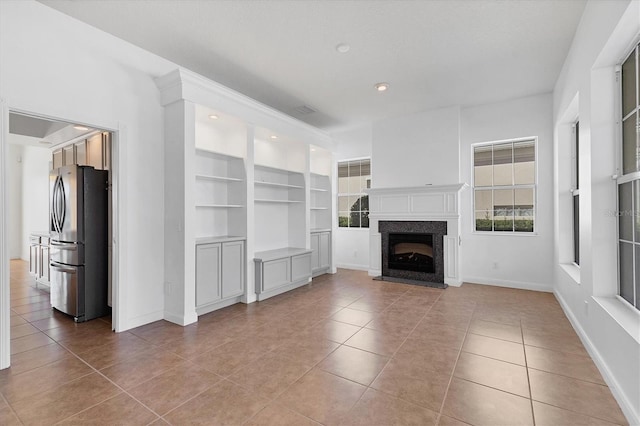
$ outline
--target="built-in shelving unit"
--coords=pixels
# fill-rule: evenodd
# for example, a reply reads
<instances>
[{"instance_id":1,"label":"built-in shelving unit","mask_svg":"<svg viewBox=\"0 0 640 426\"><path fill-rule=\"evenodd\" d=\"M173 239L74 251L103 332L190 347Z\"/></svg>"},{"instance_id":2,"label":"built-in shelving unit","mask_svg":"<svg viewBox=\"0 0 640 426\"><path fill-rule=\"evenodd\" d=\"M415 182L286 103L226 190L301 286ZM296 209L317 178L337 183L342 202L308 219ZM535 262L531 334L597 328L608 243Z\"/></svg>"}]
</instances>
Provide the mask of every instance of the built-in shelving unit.
<instances>
[{"instance_id":1,"label":"built-in shelving unit","mask_svg":"<svg viewBox=\"0 0 640 426\"><path fill-rule=\"evenodd\" d=\"M156 80L160 90L165 119L164 136L165 167L170 170L164 177L165 213L164 246L165 300L164 319L184 325L197 321L199 315L239 302L251 303L309 283L312 273L327 269L326 261L331 258L331 220L334 204L332 190L332 142L329 135L185 69L178 69ZM322 228L326 234L311 237L316 228Z\"/></svg>"}]
</instances>

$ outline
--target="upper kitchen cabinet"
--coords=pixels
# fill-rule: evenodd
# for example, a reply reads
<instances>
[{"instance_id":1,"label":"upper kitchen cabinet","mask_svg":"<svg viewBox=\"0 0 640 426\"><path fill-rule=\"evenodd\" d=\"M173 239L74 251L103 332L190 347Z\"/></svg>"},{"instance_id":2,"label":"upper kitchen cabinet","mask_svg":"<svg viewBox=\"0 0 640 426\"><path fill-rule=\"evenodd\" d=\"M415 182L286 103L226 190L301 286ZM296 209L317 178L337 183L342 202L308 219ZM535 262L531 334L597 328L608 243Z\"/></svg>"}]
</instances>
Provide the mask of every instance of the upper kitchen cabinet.
<instances>
[{"instance_id":1,"label":"upper kitchen cabinet","mask_svg":"<svg viewBox=\"0 0 640 426\"><path fill-rule=\"evenodd\" d=\"M264 252L283 250L290 259L281 261L282 265L289 264L291 269L281 270L290 285L309 281L311 268L310 217L310 144L331 153L333 146L331 138L323 132L219 84L187 70L179 69L155 80L161 95L165 120L164 137L165 168L164 181L165 209L164 213L165 319L183 325L197 321L197 315L239 301L250 303L257 299L254 260L270 259ZM280 291L269 287L270 295Z\"/></svg>"},{"instance_id":2,"label":"upper kitchen cabinet","mask_svg":"<svg viewBox=\"0 0 640 426\"><path fill-rule=\"evenodd\" d=\"M91 166L98 170L109 170L111 167L110 153L111 149L111 134L107 132L99 132L85 139L71 141L53 150L52 157L52 165L53 169L63 166L76 164Z\"/></svg>"}]
</instances>

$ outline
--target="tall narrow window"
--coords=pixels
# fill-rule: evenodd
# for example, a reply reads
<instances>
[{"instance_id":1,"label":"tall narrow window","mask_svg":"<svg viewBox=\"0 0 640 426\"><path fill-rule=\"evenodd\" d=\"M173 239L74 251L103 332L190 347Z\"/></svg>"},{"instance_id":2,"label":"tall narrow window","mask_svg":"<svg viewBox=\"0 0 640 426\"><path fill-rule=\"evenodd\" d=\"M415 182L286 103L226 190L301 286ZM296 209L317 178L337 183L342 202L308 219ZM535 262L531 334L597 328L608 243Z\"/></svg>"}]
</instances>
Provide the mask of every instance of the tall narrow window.
<instances>
[{"instance_id":1,"label":"tall narrow window","mask_svg":"<svg viewBox=\"0 0 640 426\"><path fill-rule=\"evenodd\" d=\"M572 191L573 205L573 237L574 259L574 263L578 265L580 264L580 229L579 224L580 220L579 199L579 121L577 121L574 126L574 142L572 160L573 158L573 187Z\"/></svg>"},{"instance_id":2,"label":"tall narrow window","mask_svg":"<svg viewBox=\"0 0 640 426\"><path fill-rule=\"evenodd\" d=\"M371 176L370 159L347 161L338 163L338 213L339 227L360 228L369 228L369 210L368 195L364 193L365 189L370 188Z\"/></svg>"},{"instance_id":3,"label":"tall narrow window","mask_svg":"<svg viewBox=\"0 0 640 426\"><path fill-rule=\"evenodd\" d=\"M639 46L635 47L623 63L621 74L621 116L622 121L621 166L621 176L617 178L618 190L618 247L619 269L619 295L630 304L640 310L640 142L639 131L640 98L638 80L639 76L638 67Z\"/></svg>"},{"instance_id":4,"label":"tall narrow window","mask_svg":"<svg viewBox=\"0 0 640 426\"><path fill-rule=\"evenodd\" d=\"M473 149L474 213L476 231L485 232L505 232L530 233L534 231L535 215L536 176L535 169L536 143L535 138L474 145Z\"/></svg>"}]
</instances>

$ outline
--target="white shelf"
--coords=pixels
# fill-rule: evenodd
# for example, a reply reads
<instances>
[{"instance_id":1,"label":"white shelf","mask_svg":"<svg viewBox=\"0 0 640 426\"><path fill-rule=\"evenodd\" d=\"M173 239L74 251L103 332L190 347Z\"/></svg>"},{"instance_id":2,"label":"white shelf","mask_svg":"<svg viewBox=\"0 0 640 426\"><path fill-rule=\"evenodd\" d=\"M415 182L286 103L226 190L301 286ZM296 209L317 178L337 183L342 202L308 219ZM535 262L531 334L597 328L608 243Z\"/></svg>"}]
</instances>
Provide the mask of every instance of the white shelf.
<instances>
[{"instance_id":1,"label":"white shelf","mask_svg":"<svg viewBox=\"0 0 640 426\"><path fill-rule=\"evenodd\" d=\"M195 177L200 180L211 180L215 181L234 182L242 182L243 180L244 179L222 176L217 176L200 174L196 174Z\"/></svg>"},{"instance_id":2,"label":"white shelf","mask_svg":"<svg viewBox=\"0 0 640 426\"><path fill-rule=\"evenodd\" d=\"M312 207L309 209L314 210L327 210L330 208L326 207Z\"/></svg>"},{"instance_id":3,"label":"white shelf","mask_svg":"<svg viewBox=\"0 0 640 426\"><path fill-rule=\"evenodd\" d=\"M313 192L326 192L330 191L328 189L318 188L313 188L313 187L309 189Z\"/></svg>"},{"instance_id":4,"label":"white shelf","mask_svg":"<svg viewBox=\"0 0 640 426\"><path fill-rule=\"evenodd\" d=\"M304 189L304 186L288 184L279 183L264 181L255 181L254 184L257 185L286 188L303 189Z\"/></svg>"},{"instance_id":5,"label":"white shelf","mask_svg":"<svg viewBox=\"0 0 640 426\"><path fill-rule=\"evenodd\" d=\"M262 203L281 203L285 204L296 203L303 203L303 201L299 200L287 200L269 199L255 199L255 202Z\"/></svg>"},{"instance_id":6,"label":"white shelf","mask_svg":"<svg viewBox=\"0 0 640 426\"><path fill-rule=\"evenodd\" d=\"M198 208L243 208L244 206L245 205L231 204L196 204L195 207Z\"/></svg>"},{"instance_id":7,"label":"white shelf","mask_svg":"<svg viewBox=\"0 0 640 426\"><path fill-rule=\"evenodd\" d=\"M196 155L197 154L206 155L211 156L226 157L230 159L240 160L244 160L244 158L242 157L226 154L201 148L195 148Z\"/></svg>"}]
</instances>

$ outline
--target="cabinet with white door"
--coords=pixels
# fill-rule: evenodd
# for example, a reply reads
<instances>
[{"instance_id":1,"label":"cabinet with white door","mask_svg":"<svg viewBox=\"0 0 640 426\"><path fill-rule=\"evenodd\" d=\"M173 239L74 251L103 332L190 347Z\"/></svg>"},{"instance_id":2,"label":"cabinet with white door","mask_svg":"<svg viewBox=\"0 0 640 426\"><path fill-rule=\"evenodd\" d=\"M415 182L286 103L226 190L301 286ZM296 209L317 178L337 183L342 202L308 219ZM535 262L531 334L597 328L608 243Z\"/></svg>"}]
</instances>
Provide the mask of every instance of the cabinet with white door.
<instances>
[{"instance_id":1,"label":"cabinet with white door","mask_svg":"<svg viewBox=\"0 0 640 426\"><path fill-rule=\"evenodd\" d=\"M239 302L245 288L245 245L244 240L232 240L224 238L218 239L209 238L196 240L196 309L198 316Z\"/></svg>"},{"instance_id":2,"label":"cabinet with white door","mask_svg":"<svg viewBox=\"0 0 640 426\"><path fill-rule=\"evenodd\" d=\"M331 232L328 230L311 231L311 249L313 250L311 260L313 277L315 277L326 273L330 271L331 263Z\"/></svg>"}]
</instances>

